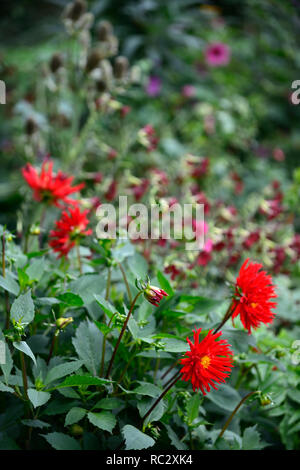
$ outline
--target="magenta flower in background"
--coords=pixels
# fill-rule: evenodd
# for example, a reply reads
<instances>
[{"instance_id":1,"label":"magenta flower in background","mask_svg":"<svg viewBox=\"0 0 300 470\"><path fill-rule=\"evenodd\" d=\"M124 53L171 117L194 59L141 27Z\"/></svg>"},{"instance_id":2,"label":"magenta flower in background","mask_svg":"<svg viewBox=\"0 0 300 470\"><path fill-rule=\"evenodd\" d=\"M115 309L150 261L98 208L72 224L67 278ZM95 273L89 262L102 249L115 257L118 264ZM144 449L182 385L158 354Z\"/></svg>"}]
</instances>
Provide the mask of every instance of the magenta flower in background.
<instances>
[{"instance_id":1,"label":"magenta flower in background","mask_svg":"<svg viewBox=\"0 0 300 470\"><path fill-rule=\"evenodd\" d=\"M217 42L211 44L207 46L204 53L205 55L205 60L208 65L214 67L223 66L228 64L229 63L231 54L229 46L223 43L217 43Z\"/></svg>"},{"instance_id":2,"label":"magenta flower in background","mask_svg":"<svg viewBox=\"0 0 300 470\"><path fill-rule=\"evenodd\" d=\"M192 85L184 85L181 90L182 94L185 98L190 98L195 96L196 92L196 88Z\"/></svg>"},{"instance_id":3,"label":"magenta flower in background","mask_svg":"<svg viewBox=\"0 0 300 470\"><path fill-rule=\"evenodd\" d=\"M150 76L146 87L146 92L149 96L154 97L158 96L159 95L161 90L162 82L160 78L156 76Z\"/></svg>"}]
</instances>

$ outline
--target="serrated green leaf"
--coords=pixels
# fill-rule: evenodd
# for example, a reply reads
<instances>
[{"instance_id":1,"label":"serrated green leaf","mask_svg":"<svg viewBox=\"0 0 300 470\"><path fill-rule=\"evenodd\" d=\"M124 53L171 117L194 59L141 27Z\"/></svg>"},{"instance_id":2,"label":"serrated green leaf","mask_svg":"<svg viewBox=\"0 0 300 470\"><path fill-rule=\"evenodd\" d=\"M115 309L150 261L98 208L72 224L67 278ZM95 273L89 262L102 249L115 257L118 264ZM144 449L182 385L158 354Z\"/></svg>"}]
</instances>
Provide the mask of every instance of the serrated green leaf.
<instances>
[{"instance_id":1,"label":"serrated green leaf","mask_svg":"<svg viewBox=\"0 0 300 470\"><path fill-rule=\"evenodd\" d=\"M34 305L31 296L31 291L29 291L15 299L11 307L11 320L15 320L17 323L20 319L22 323L29 324L34 318Z\"/></svg>"},{"instance_id":2,"label":"serrated green leaf","mask_svg":"<svg viewBox=\"0 0 300 470\"><path fill-rule=\"evenodd\" d=\"M54 432L46 435L41 434L54 449L59 450L81 450L79 443L72 437L69 436L63 433L58 432Z\"/></svg>"},{"instance_id":3,"label":"serrated green leaf","mask_svg":"<svg viewBox=\"0 0 300 470\"><path fill-rule=\"evenodd\" d=\"M1 274L0 277L0 286L5 290L15 295L16 297L19 293L20 289L19 285L15 279L11 277L11 276L8 272L4 278Z\"/></svg>"},{"instance_id":4,"label":"serrated green leaf","mask_svg":"<svg viewBox=\"0 0 300 470\"><path fill-rule=\"evenodd\" d=\"M126 446L126 450L139 450L148 448L153 446L155 443L154 439L146 434L142 432L135 427L131 425L125 425L122 429L122 433L125 439Z\"/></svg>"},{"instance_id":5,"label":"serrated green leaf","mask_svg":"<svg viewBox=\"0 0 300 470\"><path fill-rule=\"evenodd\" d=\"M65 426L71 425L80 421L86 414L86 410L82 408L78 407L73 407L75 408L71 408L67 414L65 420Z\"/></svg>"},{"instance_id":6,"label":"serrated green leaf","mask_svg":"<svg viewBox=\"0 0 300 470\"><path fill-rule=\"evenodd\" d=\"M45 380L45 385L47 385L56 380L73 373L79 369L84 363L84 361L80 360L76 361L74 361L61 364L58 365L52 368L48 373Z\"/></svg>"},{"instance_id":7,"label":"serrated green leaf","mask_svg":"<svg viewBox=\"0 0 300 470\"><path fill-rule=\"evenodd\" d=\"M21 351L32 359L35 365L36 365L36 361L35 357L30 348L25 341L21 341L17 342L13 342L13 346L17 349Z\"/></svg>"},{"instance_id":8,"label":"serrated green leaf","mask_svg":"<svg viewBox=\"0 0 300 470\"><path fill-rule=\"evenodd\" d=\"M35 408L43 405L49 400L51 396L50 393L36 390L34 389L28 389L28 396L31 402Z\"/></svg>"},{"instance_id":9,"label":"serrated green leaf","mask_svg":"<svg viewBox=\"0 0 300 470\"><path fill-rule=\"evenodd\" d=\"M91 423L100 429L107 431L111 433L116 424L116 420L115 416L111 413L107 411L104 411L99 413L89 412L88 414L88 418Z\"/></svg>"}]
</instances>

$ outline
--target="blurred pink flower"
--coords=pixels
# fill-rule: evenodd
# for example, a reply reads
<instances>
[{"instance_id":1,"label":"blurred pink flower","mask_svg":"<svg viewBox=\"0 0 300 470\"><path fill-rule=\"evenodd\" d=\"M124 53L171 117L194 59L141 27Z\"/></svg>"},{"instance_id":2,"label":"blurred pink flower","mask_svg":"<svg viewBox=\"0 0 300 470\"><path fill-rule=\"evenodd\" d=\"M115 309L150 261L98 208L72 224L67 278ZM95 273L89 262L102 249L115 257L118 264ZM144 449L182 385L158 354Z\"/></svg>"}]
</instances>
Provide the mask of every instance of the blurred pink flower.
<instances>
[{"instance_id":1,"label":"blurred pink flower","mask_svg":"<svg viewBox=\"0 0 300 470\"><path fill-rule=\"evenodd\" d=\"M214 67L223 66L228 64L230 60L230 56L231 54L229 46L223 43L219 43L217 42L211 44L207 46L204 53L205 55L205 60L208 65Z\"/></svg>"},{"instance_id":2,"label":"blurred pink flower","mask_svg":"<svg viewBox=\"0 0 300 470\"><path fill-rule=\"evenodd\" d=\"M161 90L162 82L160 78L156 76L150 76L146 87L146 92L149 96L154 97L158 96L159 95Z\"/></svg>"},{"instance_id":3,"label":"blurred pink flower","mask_svg":"<svg viewBox=\"0 0 300 470\"><path fill-rule=\"evenodd\" d=\"M195 96L196 92L196 88L192 85L184 85L181 90L182 94L185 98L190 98Z\"/></svg>"}]
</instances>

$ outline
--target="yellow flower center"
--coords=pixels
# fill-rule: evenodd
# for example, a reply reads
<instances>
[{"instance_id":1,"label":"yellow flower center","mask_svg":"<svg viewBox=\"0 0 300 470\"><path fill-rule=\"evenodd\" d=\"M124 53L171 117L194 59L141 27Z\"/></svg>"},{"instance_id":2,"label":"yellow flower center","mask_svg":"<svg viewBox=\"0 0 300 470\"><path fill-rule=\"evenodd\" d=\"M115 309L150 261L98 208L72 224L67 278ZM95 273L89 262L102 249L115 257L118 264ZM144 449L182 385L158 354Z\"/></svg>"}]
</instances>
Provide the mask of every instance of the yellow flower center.
<instances>
[{"instance_id":1,"label":"yellow flower center","mask_svg":"<svg viewBox=\"0 0 300 470\"><path fill-rule=\"evenodd\" d=\"M258 305L257 303L251 303L251 307L255 309Z\"/></svg>"},{"instance_id":2,"label":"yellow flower center","mask_svg":"<svg viewBox=\"0 0 300 470\"><path fill-rule=\"evenodd\" d=\"M202 366L206 369L209 367L211 360L209 356L206 355L201 358L201 362Z\"/></svg>"}]
</instances>

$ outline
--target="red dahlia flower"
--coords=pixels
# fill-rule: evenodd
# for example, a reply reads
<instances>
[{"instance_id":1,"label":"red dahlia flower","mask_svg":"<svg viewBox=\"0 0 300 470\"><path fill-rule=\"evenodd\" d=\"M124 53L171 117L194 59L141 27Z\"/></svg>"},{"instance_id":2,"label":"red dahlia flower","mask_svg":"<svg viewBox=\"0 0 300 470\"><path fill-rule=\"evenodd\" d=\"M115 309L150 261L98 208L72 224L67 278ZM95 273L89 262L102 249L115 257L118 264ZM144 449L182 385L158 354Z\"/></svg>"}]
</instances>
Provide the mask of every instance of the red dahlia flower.
<instances>
[{"instance_id":1,"label":"red dahlia flower","mask_svg":"<svg viewBox=\"0 0 300 470\"><path fill-rule=\"evenodd\" d=\"M168 296L168 295L164 290L154 286L148 285L146 289L144 291L144 295L147 300L152 304L158 307L161 300L164 296Z\"/></svg>"},{"instance_id":2,"label":"red dahlia flower","mask_svg":"<svg viewBox=\"0 0 300 470\"><path fill-rule=\"evenodd\" d=\"M251 332L251 328L256 329L262 323L270 323L274 320L275 313L271 310L276 307L277 303L270 300L276 298L275 287L272 283L272 277L265 272L261 270L262 264L251 262L247 259L242 266L236 281L234 298L232 304L231 311L233 312L232 319L240 315L241 322L248 331L249 335Z\"/></svg>"},{"instance_id":3,"label":"red dahlia flower","mask_svg":"<svg viewBox=\"0 0 300 470\"><path fill-rule=\"evenodd\" d=\"M66 175L60 171L55 175L53 172L53 163L51 160L47 160L42 163L42 168L39 175L37 170L30 164L28 164L21 170L24 178L33 191L34 198L38 201L46 202L51 205L54 205L61 208L60 200L66 204L76 204L78 203L67 196L78 191L84 187L84 182L73 187L71 185L74 178Z\"/></svg>"},{"instance_id":4,"label":"red dahlia flower","mask_svg":"<svg viewBox=\"0 0 300 470\"><path fill-rule=\"evenodd\" d=\"M51 239L49 244L55 252L59 253L59 258L63 256L67 256L69 252L76 244L82 236L89 235L92 233L92 229L85 230L87 225L88 225L89 221L86 216L89 210L85 210L81 213L79 207L69 208L68 209L69 212L65 211L62 212L62 215L60 220L56 222L57 229L50 232Z\"/></svg>"},{"instance_id":5,"label":"red dahlia flower","mask_svg":"<svg viewBox=\"0 0 300 470\"><path fill-rule=\"evenodd\" d=\"M187 338L190 348L185 354L186 357L182 358L180 362L184 365L180 372L183 374L182 381L191 381L194 392L200 388L203 394L206 395L205 389L209 392L212 386L217 391L216 383L225 382L225 378L229 377L233 363L233 353L229 346L230 346L226 340L216 341L222 334L222 332L214 334L211 329L205 338L199 343L199 338L201 328L194 330L194 343Z\"/></svg>"}]
</instances>

